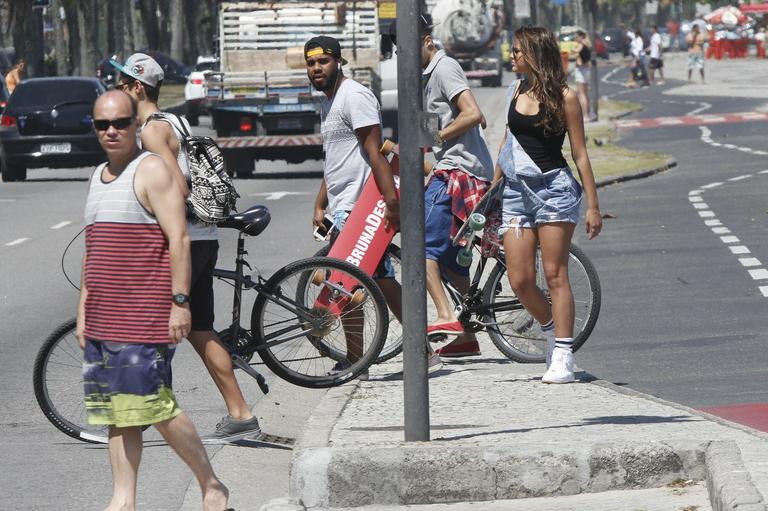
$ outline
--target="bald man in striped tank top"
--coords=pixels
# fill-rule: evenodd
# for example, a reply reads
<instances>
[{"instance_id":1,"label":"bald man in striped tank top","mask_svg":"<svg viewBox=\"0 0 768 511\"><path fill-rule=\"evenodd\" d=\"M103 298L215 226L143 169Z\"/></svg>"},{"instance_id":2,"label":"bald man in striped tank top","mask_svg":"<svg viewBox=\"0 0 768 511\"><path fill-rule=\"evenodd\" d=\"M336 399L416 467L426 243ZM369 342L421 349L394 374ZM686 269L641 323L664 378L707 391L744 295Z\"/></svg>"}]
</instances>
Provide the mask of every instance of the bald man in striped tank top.
<instances>
[{"instance_id":1,"label":"bald man in striped tank top","mask_svg":"<svg viewBox=\"0 0 768 511\"><path fill-rule=\"evenodd\" d=\"M201 487L204 511L221 511L227 509L228 491L215 475L194 425L178 406L171 388L171 363L176 344L189 334L191 322L188 300L190 273L190 242L187 232L184 201L178 191L171 172L156 154L141 151L136 144L137 122L136 104L126 93L111 90L100 97L94 106L93 125L109 161L98 166L91 177L85 213L86 227L86 245L77 318L77 336L84 355L85 401L89 424L109 426L109 447L113 478L113 497L106 510L135 510L137 473L142 451L142 426L154 425L173 449L194 473Z\"/></svg>"}]
</instances>

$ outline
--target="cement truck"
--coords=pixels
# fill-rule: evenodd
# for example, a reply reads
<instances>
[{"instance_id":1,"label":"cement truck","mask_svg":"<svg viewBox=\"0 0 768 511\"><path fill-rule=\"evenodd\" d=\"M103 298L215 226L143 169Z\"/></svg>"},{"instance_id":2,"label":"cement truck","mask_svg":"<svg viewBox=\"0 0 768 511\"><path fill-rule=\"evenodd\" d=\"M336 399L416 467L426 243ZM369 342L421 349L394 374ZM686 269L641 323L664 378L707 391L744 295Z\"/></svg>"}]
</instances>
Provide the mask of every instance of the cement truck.
<instances>
[{"instance_id":1,"label":"cement truck","mask_svg":"<svg viewBox=\"0 0 768 511\"><path fill-rule=\"evenodd\" d=\"M468 78L481 80L483 86L501 87L502 83L503 64L501 52L502 35L505 25L503 0L427 0L426 5L435 25L432 35L443 44L447 53L460 63Z\"/></svg>"}]
</instances>

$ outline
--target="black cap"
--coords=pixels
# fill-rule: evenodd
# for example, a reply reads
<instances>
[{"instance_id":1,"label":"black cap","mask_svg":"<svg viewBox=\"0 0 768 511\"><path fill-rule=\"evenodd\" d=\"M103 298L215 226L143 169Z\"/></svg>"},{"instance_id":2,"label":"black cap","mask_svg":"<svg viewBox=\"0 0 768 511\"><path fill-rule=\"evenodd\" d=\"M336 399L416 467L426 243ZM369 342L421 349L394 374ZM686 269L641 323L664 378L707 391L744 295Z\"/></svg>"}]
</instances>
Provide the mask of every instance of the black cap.
<instances>
[{"instance_id":1,"label":"black cap","mask_svg":"<svg viewBox=\"0 0 768 511\"><path fill-rule=\"evenodd\" d=\"M340 60L343 65L345 65L349 62L341 56L341 47L339 41L333 37L321 35L312 38L304 44L304 51L305 59L319 54L326 54Z\"/></svg>"},{"instance_id":2,"label":"black cap","mask_svg":"<svg viewBox=\"0 0 768 511\"><path fill-rule=\"evenodd\" d=\"M427 35L431 35L433 29L435 25L433 22L432 16L429 14L424 14L420 16L420 21L419 25L420 29L420 37L423 37ZM389 28L389 36L393 43L397 46L396 37L396 20L390 23Z\"/></svg>"}]
</instances>

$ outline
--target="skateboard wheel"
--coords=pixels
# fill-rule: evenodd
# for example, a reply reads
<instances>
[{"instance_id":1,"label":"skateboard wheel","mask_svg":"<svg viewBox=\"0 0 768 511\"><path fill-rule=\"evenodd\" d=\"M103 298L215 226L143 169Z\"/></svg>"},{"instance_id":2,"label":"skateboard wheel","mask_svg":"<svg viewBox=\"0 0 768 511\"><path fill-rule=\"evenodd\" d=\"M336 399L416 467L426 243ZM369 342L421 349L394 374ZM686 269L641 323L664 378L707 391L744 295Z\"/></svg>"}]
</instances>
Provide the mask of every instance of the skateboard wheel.
<instances>
[{"instance_id":1,"label":"skateboard wheel","mask_svg":"<svg viewBox=\"0 0 768 511\"><path fill-rule=\"evenodd\" d=\"M473 257L471 250L466 248L462 248L458 253L456 259L457 262L460 266L467 267L471 266Z\"/></svg>"},{"instance_id":2,"label":"skateboard wheel","mask_svg":"<svg viewBox=\"0 0 768 511\"><path fill-rule=\"evenodd\" d=\"M349 302L351 306L357 306L364 302L367 297L366 292L361 289L357 289L352 295Z\"/></svg>"},{"instance_id":3,"label":"skateboard wheel","mask_svg":"<svg viewBox=\"0 0 768 511\"><path fill-rule=\"evenodd\" d=\"M473 213L469 218L469 228L474 231L480 230L484 228L486 221L485 216L479 213Z\"/></svg>"},{"instance_id":4,"label":"skateboard wheel","mask_svg":"<svg viewBox=\"0 0 768 511\"><path fill-rule=\"evenodd\" d=\"M324 271L322 270L316 270L313 275L311 280L314 285L318 285L318 286L322 284L325 278Z\"/></svg>"},{"instance_id":5,"label":"skateboard wheel","mask_svg":"<svg viewBox=\"0 0 768 511\"><path fill-rule=\"evenodd\" d=\"M386 155L384 156L391 154L395 147L395 143L390 140L385 140L382 145L381 149L380 150L381 154Z\"/></svg>"}]
</instances>

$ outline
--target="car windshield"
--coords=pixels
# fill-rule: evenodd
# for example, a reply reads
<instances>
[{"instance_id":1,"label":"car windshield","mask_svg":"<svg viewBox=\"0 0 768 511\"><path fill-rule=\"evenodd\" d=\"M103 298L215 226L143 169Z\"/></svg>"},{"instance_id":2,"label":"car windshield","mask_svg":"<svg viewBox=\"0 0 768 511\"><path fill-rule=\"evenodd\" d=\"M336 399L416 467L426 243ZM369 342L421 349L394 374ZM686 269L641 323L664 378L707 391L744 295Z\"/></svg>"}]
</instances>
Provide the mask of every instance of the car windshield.
<instances>
[{"instance_id":1,"label":"car windshield","mask_svg":"<svg viewBox=\"0 0 768 511\"><path fill-rule=\"evenodd\" d=\"M14 92L11 100L13 107L24 106L53 106L61 103L94 102L98 95L98 90L96 85L88 81L67 80L64 84L60 81L54 81L36 82L32 81L22 82Z\"/></svg>"}]
</instances>

